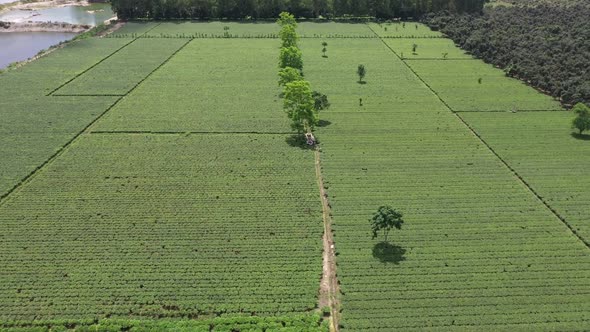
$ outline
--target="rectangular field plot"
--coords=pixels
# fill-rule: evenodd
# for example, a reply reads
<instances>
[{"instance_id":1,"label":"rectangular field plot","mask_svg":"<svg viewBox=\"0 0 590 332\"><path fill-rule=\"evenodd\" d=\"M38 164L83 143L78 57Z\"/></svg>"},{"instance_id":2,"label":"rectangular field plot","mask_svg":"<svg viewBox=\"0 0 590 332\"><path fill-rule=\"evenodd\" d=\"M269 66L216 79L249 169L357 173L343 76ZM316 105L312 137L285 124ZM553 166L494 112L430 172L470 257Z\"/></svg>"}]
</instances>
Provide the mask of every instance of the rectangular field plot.
<instances>
[{"instance_id":1,"label":"rectangular field plot","mask_svg":"<svg viewBox=\"0 0 590 332\"><path fill-rule=\"evenodd\" d=\"M375 34L370 30L366 24L362 23L344 23L328 22L324 23L304 22L298 23L297 31L299 35L305 38L318 38L357 37L374 38Z\"/></svg>"},{"instance_id":2,"label":"rectangular field plot","mask_svg":"<svg viewBox=\"0 0 590 332\"><path fill-rule=\"evenodd\" d=\"M425 61L408 61L408 63L427 84L455 111L500 111L523 110L557 110L561 109L560 103L549 96L543 94L515 79L506 77L503 71L480 61L463 61L459 60L433 61L423 60Z\"/></svg>"},{"instance_id":3,"label":"rectangular field plot","mask_svg":"<svg viewBox=\"0 0 590 332\"><path fill-rule=\"evenodd\" d=\"M0 320L61 319L91 319L97 317L199 317L205 315L240 313L259 316L306 312L316 307L322 267L322 222L320 201L315 178L313 153L289 146L283 135L130 135L94 134L85 136L0 207L0 260L2 267L0 286Z\"/></svg>"},{"instance_id":4,"label":"rectangular field plot","mask_svg":"<svg viewBox=\"0 0 590 332\"><path fill-rule=\"evenodd\" d=\"M442 33L432 30L427 26L423 24L414 22L396 22L392 23L368 23L369 27L379 36L385 38L439 38L443 37Z\"/></svg>"},{"instance_id":5,"label":"rectangular field plot","mask_svg":"<svg viewBox=\"0 0 590 332\"><path fill-rule=\"evenodd\" d=\"M277 83L278 40L245 39L194 39L166 64L152 75L113 109L98 125L95 129L101 131L137 131L258 132L290 132L290 127L282 108L282 100L278 97L280 90Z\"/></svg>"},{"instance_id":6,"label":"rectangular field plot","mask_svg":"<svg viewBox=\"0 0 590 332\"><path fill-rule=\"evenodd\" d=\"M41 165L110 106L116 101L114 97L63 97L57 98L47 97L25 98L19 99L6 99L0 100L0 160L0 197L5 194L34 170Z\"/></svg>"},{"instance_id":7,"label":"rectangular field plot","mask_svg":"<svg viewBox=\"0 0 590 332\"><path fill-rule=\"evenodd\" d=\"M247 23L229 22L185 22L163 22L156 27L144 35L148 37L169 37L180 38L203 37L237 37L241 38L254 37L260 38L269 37L278 38L278 33L280 28L276 23L272 22Z\"/></svg>"},{"instance_id":8,"label":"rectangular field plot","mask_svg":"<svg viewBox=\"0 0 590 332\"><path fill-rule=\"evenodd\" d=\"M138 39L133 42L112 56L67 84L54 93L55 96L64 95L124 95L128 92L149 74L157 68L177 51L189 41L176 39Z\"/></svg>"},{"instance_id":9,"label":"rectangular field plot","mask_svg":"<svg viewBox=\"0 0 590 332\"><path fill-rule=\"evenodd\" d=\"M587 241L590 241L590 217L588 203L590 199L590 174L587 169L590 164L590 143L587 138L572 134L571 123L575 116L569 112L528 112L526 113L474 113L461 115L504 160L551 206Z\"/></svg>"},{"instance_id":10,"label":"rectangular field plot","mask_svg":"<svg viewBox=\"0 0 590 332\"><path fill-rule=\"evenodd\" d=\"M312 88L326 94L329 98L332 107L324 113L350 112L362 114L369 112L371 113L410 109L420 113L434 111L448 112L446 108L434 94L427 90L424 84L410 71L403 64L379 39L334 39L329 41L327 58L322 57L320 41L315 39L305 39L300 41L305 67L305 77L310 81ZM367 73L363 84L359 84L356 72L358 64L365 64ZM383 82L393 82L384 86ZM361 98L363 106L359 106Z\"/></svg>"},{"instance_id":11,"label":"rectangular field plot","mask_svg":"<svg viewBox=\"0 0 590 332\"><path fill-rule=\"evenodd\" d=\"M473 59L473 57L457 47L451 39L443 38L426 39L422 38L396 38L394 39L386 39L385 42L401 57L406 60L419 59ZM413 46L416 45L416 52L413 52ZM444 67L444 63L440 65Z\"/></svg>"},{"instance_id":12,"label":"rectangular field plot","mask_svg":"<svg viewBox=\"0 0 590 332\"><path fill-rule=\"evenodd\" d=\"M131 39L123 39L90 38L69 43L64 47L56 50L43 57L15 70L11 70L0 75L0 102L10 99L24 100L29 99L36 99L49 93L109 55L116 51L131 41Z\"/></svg>"},{"instance_id":13,"label":"rectangular field plot","mask_svg":"<svg viewBox=\"0 0 590 332\"><path fill-rule=\"evenodd\" d=\"M384 62L389 51L380 43L365 40L350 44L354 60L344 54L324 59L319 56L305 57L306 75L314 89L327 93L333 108L320 114L325 123L318 132L322 153L322 171L330 200L342 303L341 323L343 331L506 330L511 330L529 324L537 330L582 329L590 318L590 259L587 248L542 204L511 173L395 56ZM383 242L383 234L372 240L369 220L378 207L390 204L404 213L405 223L401 231L392 230L388 243ZM358 62L367 66L366 84L356 84L354 74ZM344 53L332 40L334 54ZM358 96L363 96L363 107L358 107ZM303 41L304 55L311 52Z\"/></svg>"}]
</instances>

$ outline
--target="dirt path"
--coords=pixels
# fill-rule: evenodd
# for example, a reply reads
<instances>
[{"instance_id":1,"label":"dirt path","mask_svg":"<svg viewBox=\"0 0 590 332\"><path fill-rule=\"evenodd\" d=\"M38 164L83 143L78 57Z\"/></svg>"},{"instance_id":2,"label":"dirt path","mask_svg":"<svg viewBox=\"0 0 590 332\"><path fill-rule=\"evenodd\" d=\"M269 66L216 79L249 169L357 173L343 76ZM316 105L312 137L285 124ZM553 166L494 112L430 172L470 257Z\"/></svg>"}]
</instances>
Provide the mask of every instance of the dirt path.
<instances>
[{"instance_id":1,"label":"dirt path","mask_svg":"<svg viewBox=\"0 0 590 332\"><path fill-rule=\"evenodd\" d=\"M330 307L330 332L338 331L338 320L340 311L339 292L336 270L335 248L333 238L331 226L331 210L321 171L321 166L320 151L317 147L314 152L315 160L316 180L317 178L322 203L323 211L324 232L323 239L323 269L322 278L320 283L319 306L321 309L327 306Z\"/></svg>"}]
</instances>

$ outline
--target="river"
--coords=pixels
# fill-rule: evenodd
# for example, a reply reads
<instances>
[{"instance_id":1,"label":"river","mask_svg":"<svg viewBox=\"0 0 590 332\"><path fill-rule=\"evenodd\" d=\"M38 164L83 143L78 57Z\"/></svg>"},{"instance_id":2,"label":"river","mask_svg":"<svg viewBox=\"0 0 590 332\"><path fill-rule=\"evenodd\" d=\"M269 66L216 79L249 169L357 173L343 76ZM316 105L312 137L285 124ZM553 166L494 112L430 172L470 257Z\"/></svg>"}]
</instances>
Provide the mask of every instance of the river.
<instances>
[{"instance_id":1,"label":"river","mask_svg":"<svg viewBox=\"0 0 590 332\"><path fill-rule=\"evenodd\" d=\"M86 6L72 6L34 10L12 10L0 14L0 21L13 22L63 22L75 24L97 25L114 16L109 4L101 4ZM35 55L42 50L74 37L76 33L46 32L9 32L0 34L0 69L7 67L10 63L25 60ZM1 1L11 2L13 1L0 0Z\"/></svg>"}]
</instances>

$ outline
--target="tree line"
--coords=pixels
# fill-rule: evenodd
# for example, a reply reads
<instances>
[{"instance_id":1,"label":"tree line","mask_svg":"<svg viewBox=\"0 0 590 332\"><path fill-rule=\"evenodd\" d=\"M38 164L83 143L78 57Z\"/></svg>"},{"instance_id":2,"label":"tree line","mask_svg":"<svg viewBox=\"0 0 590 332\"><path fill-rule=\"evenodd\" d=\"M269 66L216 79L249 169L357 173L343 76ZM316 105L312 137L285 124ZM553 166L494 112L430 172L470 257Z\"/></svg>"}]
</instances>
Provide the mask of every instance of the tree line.
<instances>
[{"instance_id":1,"label":"tree line","mask_svg":"<svg viewBox=\"0 0 590 332\"><path fill-rule=\"evenodd\" d=\"M451 38L464 49L487 62L503 68L508 76L519 78L544 91L558 98L568 106L581 102L590 105L590 19L590 6L581 2L571 2L567 5L555 2L533 6L522 6L487 8L480 14L455 14L447 12L427 15L424 21L432 28L440 30Z\"/></svg>"},{"instance_id":2,"label":"tree line","mask_svg":"<svg viewBox=\"0 0 590 332\"><path fill-rule=\"evenodd\" d=\"M316 18L321 16L328 18L351 16L355 17L398 18L419 17L426 13L446 10L459 13L481 11L485 0L111 0L112 8L120 19L203 19L216 18L239 19L250 18L254 19L273 18L278 16L281 12L288 11L298 18Z\"/></svg>"}]
</instances>

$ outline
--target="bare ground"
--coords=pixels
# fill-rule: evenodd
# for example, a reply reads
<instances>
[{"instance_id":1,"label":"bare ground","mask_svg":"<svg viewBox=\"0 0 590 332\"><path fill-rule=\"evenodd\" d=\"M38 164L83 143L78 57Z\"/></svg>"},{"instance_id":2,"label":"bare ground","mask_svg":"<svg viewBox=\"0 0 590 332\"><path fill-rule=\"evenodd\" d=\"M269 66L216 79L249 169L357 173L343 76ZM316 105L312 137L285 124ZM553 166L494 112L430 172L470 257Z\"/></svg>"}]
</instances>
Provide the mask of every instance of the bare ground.
<instances>
[{"instance_id":1,"label":"bare ground","mask_svg":"<svg viewBox=\"0 0 590 332\"><path fill-rule=\"evenodd\" d=\"M330 307L330 332L338 331L338 321L340 309L339 294L339 290L336 272L336 268L335 249L331 226L331 217L330 206L321 171L321 164L319 147L314 151L315 157L315 164L316 176L320 192L323 210L324 231L323 240L323 270L322 277L320 284L319 305L320 309L327 306Z\"/></svg>"}]
</instances>

